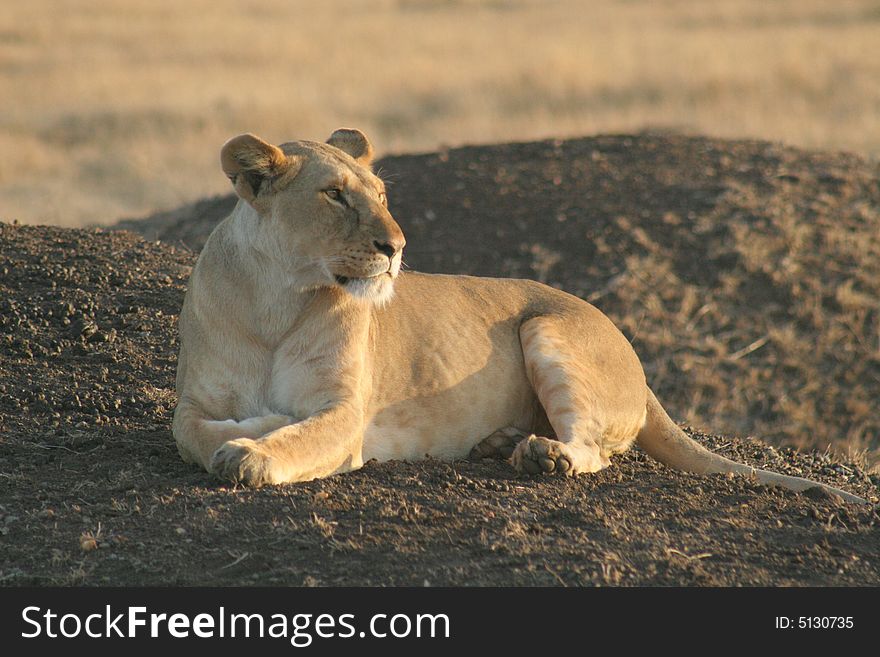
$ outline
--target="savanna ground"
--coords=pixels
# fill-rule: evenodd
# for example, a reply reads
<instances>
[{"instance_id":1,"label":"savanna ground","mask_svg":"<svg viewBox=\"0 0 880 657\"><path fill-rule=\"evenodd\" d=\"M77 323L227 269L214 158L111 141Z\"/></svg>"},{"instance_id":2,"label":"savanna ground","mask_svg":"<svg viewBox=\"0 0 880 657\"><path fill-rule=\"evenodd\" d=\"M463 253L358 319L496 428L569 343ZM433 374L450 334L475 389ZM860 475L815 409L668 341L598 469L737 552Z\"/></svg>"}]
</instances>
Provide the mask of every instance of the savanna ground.
<instances>
[{"instance_id":1,"label":"savanna ground","mask_svg":"<svg viewBox=\"0 0 880 657\"><path fill-rule=\"evenodd\" d=\"M190 0L178 3L150 0L33 0L0 3L0 153L0 211L8 220L80 226L171 208L226 190L216 164L219 145L235 134L251 130L275 142L298 138L323 139L340 124L363 128L386 153L435 150L442 145L515 141L663 127L716 136L779 139L797 146L880 154L880 8L874 0L718 0L713 2L637 0L368 0L320 2L301 0Z\"/></svg>"},{"instance_id":2,"label":"savanna ground","mask_svg":"<svg viewBox=\"0 0 880 657\"><path fill-rule=\"evenodd\" d=\"M413 269L538 278L589 299L609 314L633 342L644 361L649 381L674 416L725 435L756 433L776 443L692 432L695 438L729 457L773 470L814 478L868 497L874 506L848 505L824 493L797 494L756 485L743 477L689 475L670 471L634 449L599 474L574 478L517 476L504 461L369 463L360 471L319 481L251 490L227 485L179 460L170 433L177 345L176 319L190 267L204 238L231 205L225 196L124 225L150 237L148 241L129 232L0 225L0 584L359 585L879 585L880 525L876 464L880 351L877 300L880 296L880 169L857 156L809 152L762 142L642 134L464 148L381 160L392 210L408 237L406 260Z\"/></svg>"}]
</instances>

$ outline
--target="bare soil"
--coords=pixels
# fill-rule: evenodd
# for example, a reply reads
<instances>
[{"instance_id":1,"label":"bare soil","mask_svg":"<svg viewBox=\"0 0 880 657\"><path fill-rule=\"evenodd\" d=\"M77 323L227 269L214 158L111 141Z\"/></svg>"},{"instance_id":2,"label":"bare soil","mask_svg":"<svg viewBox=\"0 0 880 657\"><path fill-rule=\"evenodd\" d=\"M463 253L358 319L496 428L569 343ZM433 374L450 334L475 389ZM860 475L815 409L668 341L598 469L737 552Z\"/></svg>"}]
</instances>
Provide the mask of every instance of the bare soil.
<instances>
[{"instance_id":1,"label":"bare soil","mask_svg":"<svg viewBox=\"0 0 880 657\"><path fill-rule=\"evenodd\" d=\"M176 319L190 267L201 242L230 201L219 199L169 215L130 223L161 243L126 232L0 225L0 582L6 585L662 585L880 585L880 518L876 508L848 505L831 495L769 489L739 477L701 477L670 471L635 449L599 474L574 478L517 476L503 461L369 463L360 471L319 481L254 490L227 485L179 460L170 432L176 358ZM769 144L644 135L469 148L383 160L393 211L408 236L407 261L413 269L534 277L565 288L597 303L632 337L661 400L680 418L693 406L716 432L738 432L749 423L772 422L817 376L829 438L860 421L866 449L876 437L876 307L869 254L875 253L880 186L877 166L848 155L806 153ZM726 456L777 471L814 478L874 499L880 477L866 471L867 460L826 451L802 450L749 438L725 438L692 430L695 438ZM842 318L862 317L833 356L825 342ZM688 387L689 378L700 379L704 360L719 380L714 386ZM798 365L800 340L812 341L812 360ZM841 285L868 298L839 302ZM845 400L867 398L863 416ZM760 236L759 257L743 251ZM726 400L714 392L732 381ZM844 228L854 244L835 234Z\"/></svg>"}]
</instances>

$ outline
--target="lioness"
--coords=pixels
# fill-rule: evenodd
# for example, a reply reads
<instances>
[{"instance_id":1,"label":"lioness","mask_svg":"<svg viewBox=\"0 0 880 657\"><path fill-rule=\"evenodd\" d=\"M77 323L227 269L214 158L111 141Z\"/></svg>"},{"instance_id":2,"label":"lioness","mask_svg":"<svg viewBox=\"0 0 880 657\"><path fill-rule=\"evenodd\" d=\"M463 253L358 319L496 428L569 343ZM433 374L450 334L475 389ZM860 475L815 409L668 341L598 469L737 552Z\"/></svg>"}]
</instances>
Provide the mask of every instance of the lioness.
<instances>
[{"instance_id":1,"label":"lioness","mask_svg":"<svg viewBox=\"0 0 880 657\"><path fill-rule=\"evenodd\" d=\"M532 281L399 272L405 237L388 210L384 183L370 169L373 147L361 131L340 128L324 143L297 141L277 147L248 134L233 138L221 148L221 165L240 199L233 213L212 232L192 273L179 322L181 342L173 432L182 457L221 477L254 485L302 481L357 469L367 460L480 457L508 458L518 472L575 474L595 472L609 465L610 455L626 450L636 441L649 455L674 468L700 473L734 472L795 490L819 486L855 503L866 500L822 484L752 468L711 453L688 437L668 416L647 385L639 359L626 338L599 309L573 296Z\"/></svg>"}]
</instances>

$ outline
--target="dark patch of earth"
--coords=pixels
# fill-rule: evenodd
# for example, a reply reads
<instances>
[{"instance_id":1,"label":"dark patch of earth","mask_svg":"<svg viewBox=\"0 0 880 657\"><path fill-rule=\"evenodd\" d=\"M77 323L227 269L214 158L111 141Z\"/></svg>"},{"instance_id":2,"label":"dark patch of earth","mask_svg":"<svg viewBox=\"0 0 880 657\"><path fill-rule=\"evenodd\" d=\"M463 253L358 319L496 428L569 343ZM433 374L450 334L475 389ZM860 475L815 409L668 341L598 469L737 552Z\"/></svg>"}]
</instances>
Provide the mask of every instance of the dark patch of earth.
<instances>
[{"instance_id":1,"label":"dark patch of earth","mask_svg":"<svg viewBox=\"0 0 880 657\"><path fill-rule=\"evenodd\" d=\"M180 461L170 433L176 359L176 319L194 252L120 231L78 230L0 224L0 583L7 585L569 585L683 585L687 586L792 585L880 585L880 518L875 507L848 506L833 496L765 488L741 477L697 476L671 471L635 449L598 474L573 478L517 476L505 462L440 461L369 463L360 471L313 482L252 490L228 485ZM416 218L396 210L410 241L409 264L428 270L458 256L463 271L522 275L537 272L532 250L495 251L493 239L518 245L516 201L510 201L511 227L495 225L496 239L481 231L446 234L445 247L419 243ZM877 500L878 477L851 460L818 451L797 451L752 439L725 438L692 431L695 438L728 457L778 471L817 479ZM463 171L484 157L544 162L549 178L520 193L541 199L559 164L546 153L578 147L576 141L468 149L412 159L412 172L455 160ZM462 196L462 190L443 189L420 199L423 225L435 224L443 214L439 199ZM480 196L478 183L463 175L468 197L490 206L490 195ZM406 198L403 174L390 194Z\"/></svg>"}]
</instances>

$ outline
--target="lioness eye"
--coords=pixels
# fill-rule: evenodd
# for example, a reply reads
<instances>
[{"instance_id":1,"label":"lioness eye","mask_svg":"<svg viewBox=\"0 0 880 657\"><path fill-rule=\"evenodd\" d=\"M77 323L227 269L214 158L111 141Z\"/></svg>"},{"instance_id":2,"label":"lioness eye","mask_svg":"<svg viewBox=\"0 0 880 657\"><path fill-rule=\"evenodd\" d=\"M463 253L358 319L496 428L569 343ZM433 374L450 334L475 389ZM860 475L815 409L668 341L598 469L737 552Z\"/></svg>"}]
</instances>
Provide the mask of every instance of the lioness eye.
<instances>
[{"instance_id":1,"label":"lioness eye","mask_svg":"<svg viewBox=\"0 0 880 657\"><path fill-rule=\"evenodd\" d=\"M342 189L338 188L330 188L324 192L330 199L344 207L348 207L349 205L343 193Z\"/></svg>"}]
</instances>

